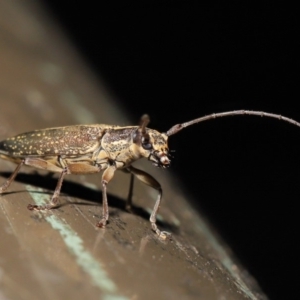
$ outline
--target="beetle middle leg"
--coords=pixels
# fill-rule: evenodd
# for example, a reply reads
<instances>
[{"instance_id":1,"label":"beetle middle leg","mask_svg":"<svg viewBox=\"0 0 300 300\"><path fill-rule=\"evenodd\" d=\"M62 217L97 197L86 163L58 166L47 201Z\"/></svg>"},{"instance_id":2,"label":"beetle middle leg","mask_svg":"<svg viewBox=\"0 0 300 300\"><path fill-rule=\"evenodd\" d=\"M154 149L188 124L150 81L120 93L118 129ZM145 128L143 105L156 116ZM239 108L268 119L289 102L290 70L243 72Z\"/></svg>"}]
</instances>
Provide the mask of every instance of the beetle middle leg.
<instances>
[{"instance_id":1,"label":"beetle middle leg","mask_svg":"<svg viewBox=\"0 0 300 300\"><path fill-rule=\"evenodd\" d=\"M114 165L110 165L104 172L102 176L102 188L103 186L102 193L102 197L103 201L102 206L103 204L102 213L102 217L100 221L96 224L96 226L101 228L105 227L109 217L109 213L107 197L107 186L108 182L112 179L116 170L116 166Z\"/></svg>"},{"instance_id":2,"label":"beetle middle leg","mask_svg":"<svg viewBox=\"0 0 300 300\"><path fill-rule=\"evenodd\" d=\"M133 193L134 181L134 177L133 173L130 173L130 182L128 195L126 203L126 207L125 207L127 211L132 212L132 199Z\"/></svg>"},{"instance_id":3,"label":"beetle middle leg","mask_svg":"<svg viewBox=\"0 0 300 300\"><path fill-rule=\"evenodd\" d=\"M161 186L157 180L149 174L143 171L138 169L131 166L127 168L128 171L134 175L141 181L147 185L157 190L158 192L158 196L156 201L152 212L150 216L150 220L152 229L160 238L165 239L171 234L165 231L162 231L158 228L156 223L156 219L161 202L162 194L162 190Z\"/></svg>"},{"instance_id":4,"label":"beetle middle leg","mask_svg":"<svg viewBox=\"0 0 300 300\"><path fill-rule=\"evenodd\" d=\"M132 213L132 199L133 195L134 181L134 174L130 172L130 170L126 168L127 169L122 169L123 172L128 174L130 175L130 179L128 195L127 198L125 208L128 212Z\"/></svg>"}]
</instances>

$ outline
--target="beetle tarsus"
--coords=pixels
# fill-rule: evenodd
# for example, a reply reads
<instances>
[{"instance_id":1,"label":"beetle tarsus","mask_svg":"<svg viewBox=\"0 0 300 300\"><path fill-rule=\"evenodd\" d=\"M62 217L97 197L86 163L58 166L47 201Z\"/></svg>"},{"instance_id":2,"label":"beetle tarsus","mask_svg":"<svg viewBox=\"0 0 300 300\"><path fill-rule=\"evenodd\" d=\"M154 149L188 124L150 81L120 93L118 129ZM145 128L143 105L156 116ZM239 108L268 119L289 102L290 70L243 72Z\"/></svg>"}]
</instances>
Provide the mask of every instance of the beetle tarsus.
<instances>
[{"instance_id":1,"label":"beetle tarsus","mask_svg":"<svg viewBox=\"0 0 300 300\"><path fill-rule=\"evenodd\" d=\"M167 232L168 231L163 231L159 230L156 224L157 223L151 223L152 229L158 236L158 238L163 240L170 239L171 239L171 235L172 237L171 233Z\"/></svg>"},{"instance_id":2,"label":"beetle tarsus","mask_svg":"<svg viewBox=\"0 0 300 300\"><path fill-rule=\"evenodd\" d=\"M33 211L37 206L37 205L28 204L27 209Z\"/></svg>"},{"instance_id":3,"label":"beetle tarsus","mask_svg":"<svg viewBox=\"0 0 300 300\"><path fill-rule=\"evenodd\" d=\"M107 220L104 218L100 220L100 221L95 225L100 228L105 228L106 226Z\"/></svg>"},{"instance_id":4,"label":"beetle tarsus","mask_svg":"<svg viewBox=\"0 0 300 300\"><path fill-rule=\"evenodd\" d=\"M55 206L48 205L50 204L46 205L38 205L28 204L27 208L32 211L34 210L37 211L49 210L53 208Z\"/></svg>"}]
</instances>

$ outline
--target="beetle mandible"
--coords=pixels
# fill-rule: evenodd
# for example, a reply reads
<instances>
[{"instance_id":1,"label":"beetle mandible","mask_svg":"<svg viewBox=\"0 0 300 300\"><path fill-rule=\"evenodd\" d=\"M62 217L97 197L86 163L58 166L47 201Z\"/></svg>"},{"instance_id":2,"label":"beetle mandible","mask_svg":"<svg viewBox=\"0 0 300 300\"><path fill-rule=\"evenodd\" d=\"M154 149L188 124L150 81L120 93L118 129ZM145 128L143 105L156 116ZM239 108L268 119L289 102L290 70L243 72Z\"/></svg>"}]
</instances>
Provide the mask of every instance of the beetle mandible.
<instances>
[{"instance_id":1,"label":"beetle mandible","mask_svg":"<svg viewBox=\"0 0 300 300\"><path fill-rule=\"evenodd\" d=\"M28 210L49 210L59 205L58 199L64 177L68 174L91 174L103 171L102 178L102 217L96 226L105 227L109 217L109 213L107 197L107 185L113 177L116 170L123 170L136 177L159 192L150 218L151 228L159 237L164 239L169 236L168 232L162 231L157 227L156 218L161 203L162 189L158 181L149 174L132 166L133 162L144 157L151 161L155 166L165 168L170 165L170 159L168 147L168 137L177 133L182 129L197 123L221 117L240 115L249 115L274 118L285 121L300 127L300 123L292 119L276 114L257 111L240 110L211 114L183 123L172 126L168 131L162 133L146 127L150 121L148 115L143 115L139 126L128 126L124 127L100 124L90 125L78 125L37 130L17 135L0 142L0 157L18 164L16 168L10 177L0 187L0 194L5 192L16 176L21 167L25 165L53 172L60 173L59 179L51 200L47 205L41 206L29 204ZM131 206L131 196L127 201L127 207ZM132 195L131 189L128 195Z\"/></svg>"}]
</instances>

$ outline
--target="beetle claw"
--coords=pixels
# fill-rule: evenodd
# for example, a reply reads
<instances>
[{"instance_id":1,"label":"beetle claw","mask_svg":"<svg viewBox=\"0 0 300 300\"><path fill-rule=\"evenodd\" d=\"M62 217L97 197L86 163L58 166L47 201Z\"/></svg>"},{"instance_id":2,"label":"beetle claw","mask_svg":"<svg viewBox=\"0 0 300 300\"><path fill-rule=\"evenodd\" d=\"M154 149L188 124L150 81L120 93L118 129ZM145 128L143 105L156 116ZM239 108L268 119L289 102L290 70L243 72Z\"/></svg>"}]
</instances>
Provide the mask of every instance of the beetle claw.
<instances>
[{"instance_id":1,"label":"beetle claw","mask_svg":"<svg viewBox=\"0 0 300 300\"><path fill-rule=\"evenodd\" d=\"M28 204L27 208L32 211L37 209L38 206L36 205Z\"/></svg>"},{"instance_id":2,"label":"beetle claw","mask_svg":"<svg viewBox=\"0 0 300 300\"><path fill-rule=\"evenodd\" d=\"M95 225L100 228L105 228L106 227L106 223L107 223L106 219L102 219Z\"/></svg>"}]
</instances>

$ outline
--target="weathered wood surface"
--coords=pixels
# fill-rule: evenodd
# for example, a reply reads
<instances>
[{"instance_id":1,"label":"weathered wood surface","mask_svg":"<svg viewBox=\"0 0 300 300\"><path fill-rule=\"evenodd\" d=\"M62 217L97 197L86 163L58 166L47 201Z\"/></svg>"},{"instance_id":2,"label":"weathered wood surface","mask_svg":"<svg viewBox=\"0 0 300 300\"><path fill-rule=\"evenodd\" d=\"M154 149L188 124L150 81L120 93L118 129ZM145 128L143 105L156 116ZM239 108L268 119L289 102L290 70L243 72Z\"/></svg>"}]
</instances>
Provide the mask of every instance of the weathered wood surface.
<instances>
[{"instance_id":1,"label":"weathered wood surface","mask_svg":"<svg viewBox=\"0 0 300 300\"><path fill-rule=\"evenodd\" d=\"M146 161L136 163L142 168L147 170L161 182L164 190L163 203L160 212L160 228L173 232L172 241L160 241L150 229L149 218L157 193L137 182L134 189L134 215L124 209L130 177L122 173L117 174L109 185L110 222L106 229L96 229L95 224L100 214L100 175L78 176L68 176L63 185L61 200L62 206L46 214L31 212L26 208L28 203L48 201L56 183L56 176L24 167L8 191L0 197L0 299L200 299L266 299L255 282L243 268L239 266L197 213L192 210L185 192L180 187L180 183L166 171L156 169ZM55 25L34 1L4 1L0 2L0 139L22 132L40 128L83 123L103 123L123 125L132 124L96 76L89 71ZM10 175L16 165L0 160L0 178L2 183Z\"/></svg>"}]
</instances>

